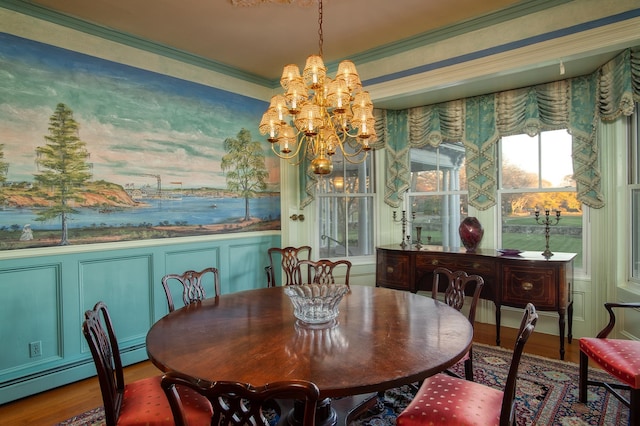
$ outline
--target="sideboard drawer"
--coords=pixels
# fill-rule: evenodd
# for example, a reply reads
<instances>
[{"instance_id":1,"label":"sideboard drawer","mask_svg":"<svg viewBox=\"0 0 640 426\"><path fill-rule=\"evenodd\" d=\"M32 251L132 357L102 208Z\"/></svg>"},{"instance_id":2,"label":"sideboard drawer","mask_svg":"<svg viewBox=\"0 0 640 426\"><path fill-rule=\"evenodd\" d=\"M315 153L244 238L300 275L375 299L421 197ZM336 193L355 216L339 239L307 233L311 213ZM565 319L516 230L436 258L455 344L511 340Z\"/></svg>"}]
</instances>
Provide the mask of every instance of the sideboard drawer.
<instances>
[{"instance_id":1,"label":"sideboard drawer","mask_svg":"<svg viewBox=\"0 0 640 426\"><path fill-rule=\"evenodd\" d=\"M541 269L504 265L501 293L502 304L517 307L524 307L529 302L533 303L538 309L558 309L558 295L556 271L552 269L542 270Z\"/></svg>"},{"instance_id":2,"label":"sideboard drawer","mask_svg":"<svg viewBox=\"0 0 640 426\"><path fill-rule=\"evenodd\" d=\"M410 266L410 256L407 254L398 254L387 252L384 253L378 252L377 256L376 279L376 284L379 286L414 291L411 287Z\"/></svg>"},{"instance_id":3,"label":"sideboard drawer","mask_svg":"<svg viewBox=\"0 0 640 426\"><path fill-rule=\"evenodd\" d=\"M483 277L491 277L495 275L496 268L496 264L492 259L475 258L459 256L443 255L426 255L416 257L416 270L432 271L438 267L443 267L452 270L462 270L469 274L477 274Z\"/></svg>"}]
</instances>

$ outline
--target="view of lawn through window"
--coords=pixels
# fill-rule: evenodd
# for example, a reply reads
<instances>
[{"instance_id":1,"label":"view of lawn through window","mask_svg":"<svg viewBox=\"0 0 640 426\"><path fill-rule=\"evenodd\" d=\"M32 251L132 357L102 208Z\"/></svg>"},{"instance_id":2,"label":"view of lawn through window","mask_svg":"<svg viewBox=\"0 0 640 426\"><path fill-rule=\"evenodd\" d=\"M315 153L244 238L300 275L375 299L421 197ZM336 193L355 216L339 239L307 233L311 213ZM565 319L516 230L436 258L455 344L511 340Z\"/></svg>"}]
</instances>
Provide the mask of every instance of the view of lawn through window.
<instances>
[{"instance_id":1,"label":"view of lawn through window","mask_svg":"<svg viewBox=\"0 0 640 426\"><path fill-rule=\"evenodd\" d=\"M503 137L500 143L499 197L501 208L501 247L532 251L545 251L545 227L541 222L546 219L545 211L550 210L550 230L549 249L553 252L565 252L578 253L573 265L577 268L582 268L582 238L583 224L582 205L577 199L571 156L572 142L571 135L564 129L554 131L542 132L536 136L520 135ZM561 212L559 221L555 220L557 209ZM535 214L536 208L539 212L540 219L538 224Z\"/></svg>"}]
</instances>

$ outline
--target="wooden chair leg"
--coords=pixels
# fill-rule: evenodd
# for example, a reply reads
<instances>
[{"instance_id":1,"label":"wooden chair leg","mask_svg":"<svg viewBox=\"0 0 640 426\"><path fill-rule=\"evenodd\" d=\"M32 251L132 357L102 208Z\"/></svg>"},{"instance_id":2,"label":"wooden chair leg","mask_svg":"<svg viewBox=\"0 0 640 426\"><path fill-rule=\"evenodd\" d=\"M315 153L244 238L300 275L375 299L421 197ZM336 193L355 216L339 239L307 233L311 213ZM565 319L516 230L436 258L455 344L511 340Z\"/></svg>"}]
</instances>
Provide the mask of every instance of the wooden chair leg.
<instances>
[{"instance_id":1,"label":"wooden chair leg","mask_svg":"<svg viewBox=\"0 0 640 426\"><path fill-rule=\"evenodd\" d=\"M588 356L584 352L580 352L579 371L579 401L583 403L587 403L587 396L588 374Z\"/></svg>"},{"instance_id":2,"label":"wooden chair leg","mask_svg":"<svg viewBox=\"0 0 640 426\"><path fill-rule=\"evenodd\" d=\"M472 357L471 359L472 354L470 353L468 359L464 361L465 375L465 379L469 381L474 381L473 366Z\"/></svg>"},{"instance_id":3,"label":"wooden chair leg","mask_svg":"<svg viewBox=\"0 0 640 426\"><path fill-rule=\"evenodd\" d=\"M630 426L640 426L640 389L631 389L630 394Z\"/></svg>"}]
</instances>

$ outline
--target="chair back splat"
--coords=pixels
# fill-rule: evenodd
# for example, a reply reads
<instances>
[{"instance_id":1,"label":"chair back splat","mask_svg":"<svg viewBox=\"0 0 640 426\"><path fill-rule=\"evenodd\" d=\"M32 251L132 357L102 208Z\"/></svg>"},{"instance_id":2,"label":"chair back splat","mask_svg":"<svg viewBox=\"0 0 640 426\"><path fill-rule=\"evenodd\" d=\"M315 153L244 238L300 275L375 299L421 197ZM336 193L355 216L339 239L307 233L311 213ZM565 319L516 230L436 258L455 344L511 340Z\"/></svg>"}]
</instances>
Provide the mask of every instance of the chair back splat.
<instances>
[{"instance_id":1,"label":"chair back splat","mask_svg":"<svg viewBox=\"0 0 640 426\"><path fill-rule=\"evenodd\" d=\"M206 292L203 283L203 279L208 273L212 274L213 281L214 297L218 297L220 293L219 270L214 267L210 267L198 272L193 270L188 270L180 274L167 274L162 279L162 283L165 293L167 299L169 312L173 312L175 308L170 286L170 282L177 281L182 285L183 304L187 305L193 302L202 300L206 298Z\"/></svg>"},{"instance_id":2,"label":"chair back splat","mask_svg":"<svg viewBox=\"0 0 640 426\"><path fill-rule=\"evenodd\" d=\"M275 275L275 268L279 256L280 258L280 264L283 272L284 280L284 285L295 285L304 284L299 265L300 260L311 260L311 247L307 246L293 247L289 246L284 248L273 247L268 249L269 262L269 266L265 267L265 271L267 276L267 287L273 287L277 286ZM310 282L308 276L306 283Z\"/></svg>"},{"instance_id":3,"label":"chair back splat","mask_svg":"<svg viewBox=\"0 0 640 426\"><path fill-rule=\"evenodd\" d=\"M474 326L477 306L481 291L484 285L484 279L478 275L469 275L463 271L452 271L443 267L437 267L433 272L432 299L439 299L438 295L442 294L443 301L456 310L461 311L465 302L465 292L468 285L474 285L473 293L469 308L468 319L472 326ZM464 364L465 378L472 381L474 380L473 371L473 352L471 347L468 353L463 359ZM441 278L444 278L446 287L442 293L440 292L441 288ZM460 377L450 369L445 372L455 377Z\"/></svg>"},{"instance_id":4,"label":"chair back splat","mask_svg":"<svg viewBox=\"0 0 640 426\"><path fill-rule=\"evenodd\" d=\"M579 401L586 404L588 394L587 389L588 385L603 387L630 409L630 426L640 426L640 341L633 340L608 338L609 334L615 329L616 317L614 311L622 312L633 309L640 309L640 303L604 303L609 315L609 323L599 332L595 338L585 337L579 339L580 354ZM613 380L609 382L592 380L588 379L588 367L590 360L616 378L618 382ZM621 391L628 391L629 398L625 397Z\"/></svg>"},{"instance_id":5,"label":"chair back splat","mask_svg":"<svg viewBox=\"0 0 640 426\"><path fill-rule=\"evenodd\" d=\"M530 302L525 308L517 337L504 391L470 381L440 373L425 379L413 400L397 418L397 426L437 424L474 425L493 425L497 424L501 426L514 425L516 416L515 405L515 393L518 368L525 344L534 330L538 317L534 306Z\"/></svg>"},{"instance_id":6,"label":"chair back splat","mask_svg":"<svg viewBox=\"0 0 640 426\"><path fill-rule=\"evenodd\" d=\"M213 408L213 413L209 425L252 425L267 426L270 424L262 412L266 404L270 405L275 399L292 399L304 402L304 411L302 415L302 426L314 426L319 390L315 384L307 381L299 380L276 382L259 387L254 387L249 384L225 381L212 382L195 378L181 373L169 372L163 377L162 384L173 413L176 426L184 426L188 425L185 418L183 404L180 396L176 389L180 386L192 389L209 400Z\"/></svg>"},{"instance_id":7,"label":"chair back splat","mask_svg":"<svg viewBox=\"0 0 640 426\"><path fill-rule=\"evenodd\" d=\"M107 426L121 426L147 424L172 426L173 422L172 411L160 385L161 377L157 376L142 379L125 385L122 363L117 340L107 306L102 302L97 302L93 309L85 312L85 319L83 323L83 333L91 350L98 376L103 401L105 416L105 422ZM181 394L182 398L188 401L186 410L189 421L193 424L207 424L212 414L211 405L208 400L193 391L186 389Z\"/></svg>"},{"instance_id":8,"label":"chair back splat","mask_svg":"<svg viewBox=\"0 0 640 426\"><path fill-rule=\"evenodd\" d=\"M311 278L310 282L316 284L335 284L336 282L343 283L348 287L349 285L350 271L353 264L347 260L342 260L332 261L328 259L321 259L317 261L306 260L300 261L299 265L300 269L308 268Z\"/></svg>"}]
</instances>

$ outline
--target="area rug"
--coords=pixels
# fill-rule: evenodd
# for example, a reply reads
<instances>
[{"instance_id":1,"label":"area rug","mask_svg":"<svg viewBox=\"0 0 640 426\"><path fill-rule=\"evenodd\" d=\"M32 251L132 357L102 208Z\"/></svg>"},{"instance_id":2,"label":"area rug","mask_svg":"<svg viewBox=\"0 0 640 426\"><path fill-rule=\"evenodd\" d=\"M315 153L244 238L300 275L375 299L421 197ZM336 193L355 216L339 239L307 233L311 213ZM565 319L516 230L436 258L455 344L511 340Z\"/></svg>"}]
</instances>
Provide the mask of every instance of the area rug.
<instances>
[{"instance_id":1,"label":"area rug","mask_svg":"<svg viewBox=\"0 0 640 426\"><path fill-rule=\"evenodd\" d=\"M590 425L627 425L629 421L629 410L603 388L588 386L588 402L584 404L578 401L578 391L579 371L578 364L531 355L524 354L521 359L518 375L516 398L517 425L558 425L567 426ZM503 390L512 354L511 350L474 343L473 360L475 381L498 389ZM394 425L397 414L405 408L413 397L412 389L409 385L388 390L371 411L361 416L357 421L352 423L353 426L371 426ZM612 381L611 376L601 370L591 368L589 372L590 379ZM457 374L464 376L463 365L456 365L453 369Z\"/></svg>"},{"instance_id":2,"label":"area rug","mask_svg":"<svg viewBox=\"0 0 640 426\"><path fill-rule=\"evenodd\" d=\"M588 402L584 404L578 402L578 381L579 373L577 364L525 354L521 359L518 377L516 401L517 415L517 425L556 425L569 426L592 425L628 425L629 410L602 388L589 386L588 391ZM503 390L511 357L511 351L493 346L474 344L474 375L477 382ZM388 390L372 409L353 422L351 426L381 426L394 425L397 414L401 412L411 400L413 396L411 385ZM97 408L58 424L58 426L95 426L104 425L104 416L102 408ZM609 375L597 369L591 369L589 375L595 380L611 380ZM464 374L460 365L453 369L460 374Z\"/></svg>"}]
</instances>

